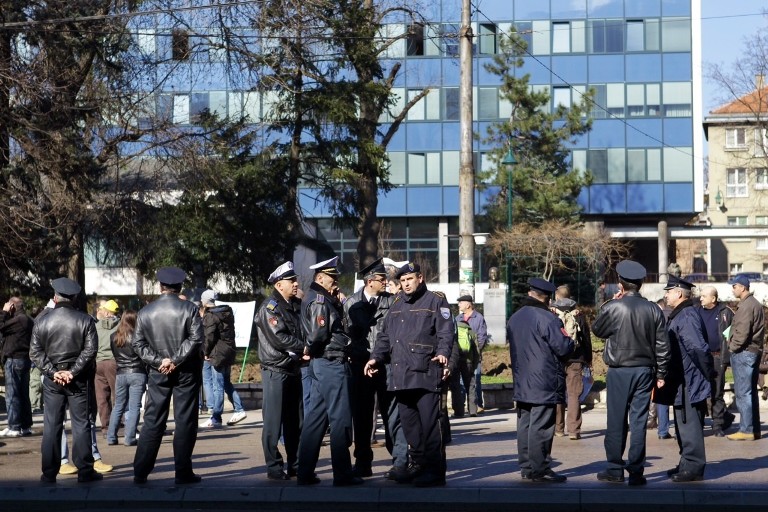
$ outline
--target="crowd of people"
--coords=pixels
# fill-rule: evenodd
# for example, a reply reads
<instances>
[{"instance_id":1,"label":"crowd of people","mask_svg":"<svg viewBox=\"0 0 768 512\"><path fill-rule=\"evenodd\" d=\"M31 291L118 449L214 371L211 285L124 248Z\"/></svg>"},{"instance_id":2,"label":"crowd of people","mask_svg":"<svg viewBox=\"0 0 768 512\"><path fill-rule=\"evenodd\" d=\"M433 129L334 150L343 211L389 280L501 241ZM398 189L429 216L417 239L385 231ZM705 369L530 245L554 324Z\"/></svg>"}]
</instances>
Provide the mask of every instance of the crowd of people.
<instances>
[{"instance_id":1,"label":"crowd of people","mask_svg":"<svg viewBox=\"0 0 768 512\"><path fill-rule=\"evenodd\" d=\"M445 485L447 466L445 446L451 440L446 395L450 388L454 417L483 414L480 374L482 352L488 341L487 327L470 294L458 297L459 315L454 315L443 293L429 291L418 263L387 265L380 258L358 272L363 286L347 297L339 288L338 257L312 264L313 283L302 293L292 261L282 262L266 280L273 288L254 316L263 388L261 440L268 480L295 480L298 485L319 484L316 468L324 438L328 433L334 486L354 486L371 477L376 420L380 415L392 464L385 478L422 487ZM645 485L646 432L658 418L659 438L673 437L661 428L671 406L681 460L667 473L675 483L702 480L707 463L702 430L710 402L715 436L723 436L736 417L724 405L724 371L732 366L740 430L726 437L737 442L760 438L756 388L764 337L763 308L749 291L749 280L738 277L729 282L740 302L736 313L719 301L715 287L703 287L696 301L692 283L670 275L661 304L652 303L639 293L647 272L638 262L624 261L617 265L618 293L599 307L591 327L567 289L540 278L530 278L528 294L506 323L517 415L517 455L522 479L533 482L563 483L568 479L551 468L553 436L581 439L583 375L592 365L591 332L605 340L607 422L604 442L606 465L596 478L605 482ZM54 483L58 474L76 474L79 482L99 481L112 467L102 462L97 445L97 416L107 444L117 444L121 426L125 446L135 446L134 483L145 484L153 471L173 401L175 482L181 486L202 480L193 470L192 457L199 428L221 428L225 395L234 405L230 426L247 417L229 376L236 355L233 308L219 302L215 291L206 289L197 305L181 294L186 272L168 266L157 271L161 295L139 311L122 311L115 300L101 300L94 318L77 307L82 286L66 277L52 281L53 300L34 320L26 314L21 297L11 297L0 314L8 422L0 437L31 436L33 410L43 407L42 482ZM70 465L64 426L68 408L73 438ZM42 385L42 403L33 404L37 379ZM211 418L199 424L199 416L208 410Z\"/></svg>"}]
</instances>

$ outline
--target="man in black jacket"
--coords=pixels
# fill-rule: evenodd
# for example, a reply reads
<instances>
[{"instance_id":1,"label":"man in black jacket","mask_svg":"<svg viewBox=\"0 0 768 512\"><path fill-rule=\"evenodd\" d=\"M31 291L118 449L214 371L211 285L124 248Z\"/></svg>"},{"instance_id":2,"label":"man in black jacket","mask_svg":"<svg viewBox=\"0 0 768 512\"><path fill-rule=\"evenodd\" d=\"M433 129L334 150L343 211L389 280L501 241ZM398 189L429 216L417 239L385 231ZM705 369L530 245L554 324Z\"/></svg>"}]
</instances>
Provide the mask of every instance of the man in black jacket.
<instances>
[{"instance_id":1,"label":"man in black jacket","mask_svg":"<svg viewBox=\"0 0 768 512\"><path fill-rule=\"evenodd\" d=\"M98 347L98 340L93 318L75 308L73 302L81 292L80 284L63 277L53 281L55 308L35 323L32 334L30 356L44 376L43 385L45 414L42 447L42 472L41 481L54 484L61 465L61 442L67 405L69 407L73 436L72 459L78 471L78 482L87 482L101 480L102 476L94 471L91 444L90 407L96 402L93 385L95 373L95 357Z\"/></svg>"},{"instance_id":2,"label":"man in black jacket","mask_svg":"<svg viewBox=\"0 0 768 512\"><path fill-rule=\"evenodd\" d=\"M4 305L0 315L0 335L2 339L2 360L4 365L6 388L6 402L8 427L0 432L0 436L15 437L32 435L31 427L33 422L29 391L30 370L31 366L29 354L33 323L31 319L25 314L23 300L17 296L13 296Z\"/></svg>"},{"instance_id":3,"label":"man in black jacket","mask_svg":"<svg viewBox=\"0 0 768 512\"><path fill-rule=\"evenodd\" d=\"M157 279L160 284L161 296L138 313L136 329L132 341L133 349L149 367L149 374L143 425L134 460L134 483L144 484L154 467L162 438L165 431L172 397L173 398L175 427L173 442L176 484L187 484L201 482L201 477L193 473L191 458L198 432L198 400L202 377L202 345L204 337L201 319L197 306L178 297L187 274L182 270L174 267L167 267L157 270Z\"/></svg>"},{"instance_id":4,"label":"man in black jacket","mask_svg":"<svg viewBox=\"0 0 768 512\"><path fill-rule=\"evenodd\" d=\"M444 371L450 359L455 341L455 329L450 307L444 296L428 291L419 264L408 263L399 269L397 274L403 289L392 306L377 337L376 345L363 371L372 378L385 363L392 362L388 389L396 393L402 426L409 445L409 453L413 464L406 473L395 477L399 483L413 482L418 487L445 485L446 464L445 450L440 431L440 402Z\"/></svg>"},{"instance_id":5,"label":"man in black jacket","mask_svg":"<svg viewBox=\"0 0 768 512\"><path fill-rule=\"evenodd\" d=\"M606 384L608 390L607 403L607 428L604 442L608 467L597 475L598 480L615 483L623 482L625 468L629 474L629 485L645 485L644 468L646 448L646 427L651 391L655 380L658 388L663 388L670 358L670 348L664 316L660 308L640 295L639 290L646 275L646 269L637 262L626 260L619 263L616 268L619 278L619 293L601 307L591 329L595 335L606 340L603 358L608 368ZM632 432L626 464L623 457L628 431Z\"/></svg>"},{"instance_id":6,"label":"man in black jacket","mask_svg":"<svg viewBox=\"0 0 768 512\"><path fill-rule=\"evenodd\" d=\"M331 461L333 470L333 486L359 485L365 481L353 475L349 447L352 441L352 418L349 396L349 381L350 373L349 360L350 338L344 331L342 302L345 298L338 288L337 279L340 274L337 268L338 256L309 267L315 272L314 280L302 301L301 312L301 322L307 353L311 356L310 369L311 392L309 409L306 413L300 439L297 485L314 485L320 481L314 474L323 437L330 424Z\"/></svg>"},{"instance_id":7,"label":"man in black jacket","mask_svg":"<svg viewBox=\"0 0 768 512\"><path fill-rule=\"evenodd\" d=\"M261 438L268 478L275 480L286 480L297 474L298 464L297 456L303 415L302 398L302 387L300 369L303 357L304 345L300 322L301 301L296 297L298 290L297 278L292 262L288 261L279 266L267 279L274 289L270 297L262 303L256 315L255 321L257 332L259 360L261 364L263 392L262 409L263 425ZM286 473L283 458L278 448L281 435L285 446L287 467Z\"/></svg>"}]
</instances>

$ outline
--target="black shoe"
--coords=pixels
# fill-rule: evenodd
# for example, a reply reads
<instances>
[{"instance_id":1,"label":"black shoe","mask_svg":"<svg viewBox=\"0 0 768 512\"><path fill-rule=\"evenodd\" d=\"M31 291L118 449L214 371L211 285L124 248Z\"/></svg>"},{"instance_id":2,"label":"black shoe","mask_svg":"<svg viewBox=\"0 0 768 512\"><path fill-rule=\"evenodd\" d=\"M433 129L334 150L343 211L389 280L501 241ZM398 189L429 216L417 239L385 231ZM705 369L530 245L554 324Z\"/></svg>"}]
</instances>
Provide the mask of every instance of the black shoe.
<instances>
[{"instance_id":1,"label":"black shoe","mask_svg":"<svg viewBox=\"0 0 768 512\"><path fill-rule=\"evenodd\" d=\"M118 444L119 443L115 440L116 441L109 441L108 440L107 445L113 446Z\"/></svg>"},{"instance_id":2,"label":"black shoe","mask_svg":"<svg viewBox=\"0 0 768 512\"><path fill-rule=\"evenodd\" d=\"M671 469L666 471L667 476L671 477L674 475L678 474L680 471L679 466L675 466L675 467Z\"/></svg>"},{"instance_id":3,"label":"black shoe","mask_svg":"<svg viewBox=\"0 0 768 512\"><path fill-rule=\"evenodd\" d=\"M713 435L715 437L724 437L725 435L725 433L721 430L717 429L719 430L714 430Z\"/></svg>"},{"instance_id":4,"label":"black shoe","mask_svg":"<svg viewBox=\"0 0 768 512\"><path fill-rule=\"evenodd\" d=\"M413 479L413 485L416 487L429 487L442 486L446 484L445 476L433 473L423 473Z\"/></svg>"},{"instance_id":5,"label":"black shoe","mask_svg":"<svg viewBox=\"0 0 768 512\"><path fill-rule=\"evenodd\" d=\"M672 439L675 437L668 433L667 433L663 435L659 435L658 438L661 440L665 440Z\"/></svg>"},{"instance_id":6,"label":"black shoe","mask_svg":"<svg viewBox=\"0 0 768 512\"><path fill-rule=\"evenodd\" d=\"M597 478L599 481L613 483L623 483L625 479L623 475L616 475L606 472L608 471L604 471L597 474Z\"/></svg>"},{"instance_id":7,"label":"black shoe","mask_svg":"<svg viewBox=\"0 0 768 512\"><path fill-rule=\"evenodd\" d=\"M176 476L175 481L175 485L183 485L199 483L202 481L202 477L196 474L192 473L191 474L182 476Z\"/></svg>"},{"instance_id":8,"label":"black shoe","mask_svg":"<svg viewBox=\"0 0 768 512\"><path fill-rule=\"evenodd\" d=\"M78 483L85 483L103 480L103 475L92 471L92 472L83 474L78 476L78 480L77 478Z\"/></svg>"},{"instance_id":9,"label":"black shoe","mask_svg":"<svg viewBox=\"0 0 768 512\"><path fill-rule=\"evenodd\" d=\"M146 484L147 482L147 477L145 476L134 476L133 480L135 484Z\"/></svg>"},{"instance_id":10,"label":"black shoe","mask_svg":"<svg viewBox=\"0 0 768 512\"><path fill-rule=\"evenodd\" d=\"M421 474L423 470L420 466L415 464L411 464L404 472L395 476L394 480L398 483L404 484L413 482L414 479Z\"/></svg>"},{"instance_id":11,"label":"black shoe","mask_svg":"<svg viewBox=\"0 0 768 512\"><path fill-rule=\"evenodd\" d=\"M637 474L629 474L628 481L628 486L643 486L647 484L647 479L643 475Z\"/></svg>"},{"instance_id":12,"label":"black shoe","mask_svg":"<svg viewBox=\"0 0 768 512\"><path fill-rule=\"evenodd\" d=\"M370 465L366 466L362 466L355 465L352 470L352 476L359 477L372 477L373 475L372 470Z\"/></svg>"},{"instance_id":13,"label":"black shoe","mask_svg":"<svg viewBox=\"0 0 768 512\"><path fill-rule=\"evenodd\" d=\"M304 479L304 478L297 477L297 485L302 486L307 486L319 484L322 481L316 476L312 476L312 477Z\"/></svg>"},{"instance_id":14,"label":"black shoe","mask_svg":"<svg viewBox=\"0 0 768 512\"><path fill-rule=\"evenodd\" d=\"M297 476L297 474L296 469L292 468L288 468L288 469L286 472L289 478L292 478Z\"/></svg>"},{"instance_id":15,"label":"black shoe","mask_svg":"<svg viewBox=\"0 0 768 512\"><path fill-rule=\"evenodd\" d=\"M654 418L655 419L650 419L648 420L646 425L647 429L655 429L658 427L658 423L656 419Z\"/></svg>"},{"instance_id":16,"label":"black shoe","mask_svg":"<svg viewBox=\"0 0 768 512\"><path fill-rule=\"evenodd\" d=\"M455 418L462 418L466 415L463 412L461 413L454 413L452 417Z\"/></svg>"},{"instance_id":17,"label":"black shoe","mask_svg":"<svg viewBox=\"0 0 768 512\"><path fill-rule=\"evenodd\" d=\"M49 477L43 474L42 476L41 474L40 480L42 483L49 484L55 484L56 482L56 477Z\"/></svg>"},{"instance_id":18,"label":"black shoe","mask_svg":"<svg viewBox=\"0 0 768 512\"><path fill-rule=\"evenodd\" d=\"M724 431L728 429L733 423L735 419L735 415L731 413L726 411L724 415L722 429Z\"/></svg>"},{"instance_id":19,"label":"black shoe","mask_svg":"<svg viewBox=\"0 0 768 512\"><path fill-rule=\"evenodd\" d=\"M521 478L524 480L529 480L533 477L531 477L531 472L529 471L521 471Z\"/></svg>"},{"instance_id":20,"label":"black shoe","mask_svg":"<svg viewBox=\"0 0 768 512\"><path fill-rule=\"evenodd\" d=\"M703 476L695 474L689 471L681 471L671 476L672 481L678 483L683 483L703 480Z\"/></svg>"},{"instance_id":21,"label":"black shoe","mask_svg":"<svg viewBox=\"0 0 768 512\"><path fill-rule=\"evenodd\" d=\"M362 478L355 476L351 476L345 479L337 480L333 480L333 486L338 487L354 486L363 484L365 482Z\"/></svg>"},{"instance_id":22,"label":"black shoe","mask_svg":"<svg viewBox=\"0 0 768 512\"><path fill-rule=\"evenodd\" d=\"M558 474L551 469L546 469L543 474L538 474L532 473L530 479L534 482L565 483L568 477Z\"/></svg>"},{"instance_id":23,"label":"black shoe","mask_svg":"<svg viewBox=\"0 0 768 512\"><path fill-rule=\"evenodd\" d=\"M289 480L290 478L287 473L281 470L280 471L270 472L267 473L267 478L273 480Z\"/></svg>"},{"instance_id":24,"label":"black shoe","mask_svg":"<svg viewBox=\"0 0 768 512\"><path fill-rule=\"evenodd\" d=\"M398 475L404 474L407 470L407 466L392 466L389 470L384 473L384 478L388 480L395 480Z\"/></svg>"}]
</instances>

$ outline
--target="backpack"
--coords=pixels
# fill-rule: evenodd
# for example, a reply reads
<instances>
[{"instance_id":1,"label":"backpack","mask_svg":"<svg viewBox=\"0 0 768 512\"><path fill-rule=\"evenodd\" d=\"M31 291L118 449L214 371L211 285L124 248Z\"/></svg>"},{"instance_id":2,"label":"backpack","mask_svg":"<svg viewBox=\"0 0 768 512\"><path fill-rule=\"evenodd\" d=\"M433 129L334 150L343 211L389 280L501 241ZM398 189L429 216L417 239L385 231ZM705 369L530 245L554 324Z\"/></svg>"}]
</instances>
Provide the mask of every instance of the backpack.
<instances>
[{"instance_id":1,"label":"backpack","mask_svg":"<svg viewBox=\"0 0 768 512\"><path fill-rule=\"evenodd\" d=\"M580 327L575 314L571 311L562 311L558 309L557 314L563 324L566 333L574 342L574 349L579 348L580 344L579 339Z\"/></svg>"},{"instance_id":2,"label":"backpack","mask_svg":"<svg viewBox=\"0 0 768 512\"><path fill-rule=\"evenodd\" d=\"M457 331L459 350L461 355L466 357L476 352L476 335L472 328L465 322L459 321L457 324Z\"/></svg>"}]
</instances>

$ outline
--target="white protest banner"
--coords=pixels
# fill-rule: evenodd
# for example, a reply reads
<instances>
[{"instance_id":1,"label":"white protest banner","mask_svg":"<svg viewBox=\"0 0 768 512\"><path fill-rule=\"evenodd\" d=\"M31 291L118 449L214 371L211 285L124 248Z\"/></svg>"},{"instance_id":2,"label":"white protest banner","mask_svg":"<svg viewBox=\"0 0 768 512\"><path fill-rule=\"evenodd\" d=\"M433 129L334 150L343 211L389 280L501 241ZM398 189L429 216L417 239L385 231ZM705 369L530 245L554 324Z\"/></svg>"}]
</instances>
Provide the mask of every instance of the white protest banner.
<instances>
[{"instance_id":1,"label":"white protest banner","mask_svg":"<svg viewBox=\"0 0 768 512\"><path fill-rule=\"evenodd\" d=\"M236 347L241 348L248 348L250 342L256 303L255 301L245 302L230 302L216 301L216 305L229 305L233 310L235 321L235 339Z\"/></svg>"}]
</instances>

